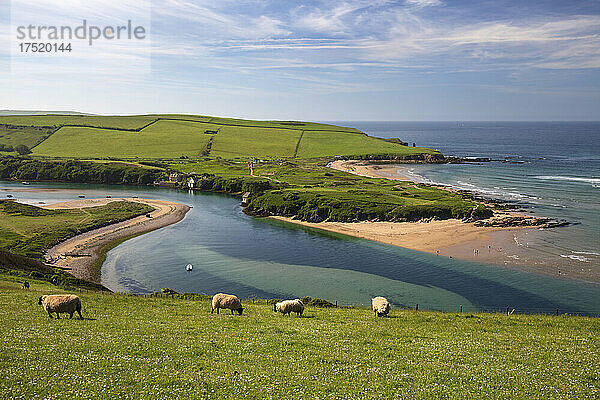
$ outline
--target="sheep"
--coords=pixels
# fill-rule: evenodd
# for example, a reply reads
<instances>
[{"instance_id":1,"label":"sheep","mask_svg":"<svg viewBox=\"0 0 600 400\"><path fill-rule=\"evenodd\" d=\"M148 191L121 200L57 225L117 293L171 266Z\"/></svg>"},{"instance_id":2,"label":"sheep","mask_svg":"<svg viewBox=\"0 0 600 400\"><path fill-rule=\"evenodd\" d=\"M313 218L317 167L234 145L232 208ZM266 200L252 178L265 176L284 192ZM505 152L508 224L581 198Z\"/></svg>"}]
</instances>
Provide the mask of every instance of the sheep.
<instances>
[{"instance_id":1,"label":"sheep","mask_svg":"<svg viewBox=\"0 0 600 400\"><path fill-rule=\"evenodd\" d=\"M274 304L274 308L273 311L280 312L285 315L291 316L291 312L295 312L299 316L301 316L304 310L304 306L303 302L299 299L292 300L287 300Z\"/></svg>"},{"instance_id":2,"label":"sheep","mask_svg":"<svg viewBox=\"0 0 600 400\"><path fill-rule=\"evenodd\" d=\"M372 308L375 313L375 315L381 317L385 316L389 313L390 309L390 305L387 299L383 297L379 296L372 299Z\"/></svg>"},{"instance_id":3,"label":"sheep","mask_svg":"<svg viewBox=\"0 0 600 400\"><path fill-rule=\"evenodd\" d=\"M230 309L232 315L235 309L241 316L244 308L243 308L241 303L239 299L234 295L219 293L214 295L212 301L212 305L211 314L216 310L219 315L219 309Z\"/></svg>"},{"instance_id":4,"label":"sheep","mask_svg":"<svg viewBox=\"0 0 600 400\"><path fill-rule=\"evenodd\" d=\"M38 304L43 306L44 309L52 319L52 313L56 313L56 318L60 320L60 313L69 313L72 320L74 312L78 312L80 319L83 319L81 312L81 301L79 297L75 295L44 295L39 298Z\"/></svg>"}]
</instances>

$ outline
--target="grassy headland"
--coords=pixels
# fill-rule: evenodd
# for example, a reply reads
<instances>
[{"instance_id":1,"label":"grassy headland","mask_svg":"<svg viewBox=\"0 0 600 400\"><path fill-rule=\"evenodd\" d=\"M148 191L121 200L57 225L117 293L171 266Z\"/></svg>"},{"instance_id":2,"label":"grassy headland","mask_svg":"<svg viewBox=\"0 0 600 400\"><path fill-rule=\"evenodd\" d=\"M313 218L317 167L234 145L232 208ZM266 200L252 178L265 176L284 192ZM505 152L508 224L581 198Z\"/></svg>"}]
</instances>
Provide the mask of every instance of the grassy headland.
<instances>
[{"instance_id":1,"label":"grassy headland","mask_svg":"<svg viewBox=\"0 0 600 400\"><path fill-rule=\"evenodd\" d=\"M327 308L307 307L303 318L287 317L272 312L272 306L244 301L244 315L210 314L210 301L153 298L75 291L82 299L84 320L49 319L37 303L38 296L59 292L56 287L34 280L30 291L23 290L9 277L0 276L0 313L4 316L0 329L3 345L0 355L0 392L7 398L207 398L238 399L242 398L285 399L455 398L576 399L597 398L600 393L599 339L600 320L581 317L557 317L536 315L452 314L393 309L389 318L376 318L370 310L357 308Z\"/></svg>"}]
</instances>

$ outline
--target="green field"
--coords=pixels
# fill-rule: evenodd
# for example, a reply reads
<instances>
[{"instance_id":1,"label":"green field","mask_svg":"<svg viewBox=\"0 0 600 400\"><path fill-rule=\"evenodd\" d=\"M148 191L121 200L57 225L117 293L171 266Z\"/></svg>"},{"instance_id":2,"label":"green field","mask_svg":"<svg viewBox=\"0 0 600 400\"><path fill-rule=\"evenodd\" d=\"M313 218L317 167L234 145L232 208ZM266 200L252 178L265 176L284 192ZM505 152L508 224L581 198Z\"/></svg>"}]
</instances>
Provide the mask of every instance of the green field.
<instances>
[{"instance_id":1,"label":"green field","mask_svg":"<svg viewBox=\"0 0 600 400\"><path fill-rule=\"evenodd\" d=\"M4 125L0 125L0 145L15 147L19 145L24 145L31 148L37 145L53 133L54 128L21 126Z\"/></svg>"},{"instance_id":2,"label":"green field","mask_svg":"<svg viewBox=\"0 0 600 400\"><path fill-rule=\"evenodd\" d=\"M305 131L299 146L297 156L300 158L314 158L325 157L333 155L351 156L370 155L384 155L389 154L391 157L397 155L402 156L416 154L433 154L438 152L425 148L417 148L405 146L388 142L368 136L350 133L310 131Z\"/></svg>"},{"instance_id":3,"label":"green field","mask_svg":"<svg viewBox=\"0 0 600 400\"><path fill-rule=\"evenodd\" d=\"M0 202L0 248L4 249L16 254L39 259L43 257L43 251L64 240L80 233L121 221L149 212L153 208L143 204L128 202L114 202L103 206L80 209L58 210L48 210L37 207L4 200Z\"/></svg>"},{"instance_id":4,"label":"green field","mask_svg":"<svg viewBox=\"0 0 600 400\"><path fill-rule=\"evenodd\" d=\"M32 149L35 156L85 159L92 158L120 158L173 159L182 157L195 158L203 156L219 157L227 159L244 158L303 158L332 157L336 155L359 156L369 155L378 158L400 158L417 154L440 154L435 151L423 148L414 148L369 137L355 128L308 122L288 121L259 121L205 116L157 114L153 115L121 116L56 115L34 115L0 116L0 143L14 145L23 144ZM204 134L205 130L218 131L215 135Z\"/></svg>"},{"instance_id":5,"label":"green field","mask_svg":"<svg viewBox=\"0 0 600 400\"><path fill-rule=\"evenodd\" d=\"M161 298L151 298L75 291L82 299L84 320L50 319L37 303L39 295L65 292L47 283L33 281L31 291L23 290L10 277L0 276L0 301L2 348L0 355L0 392L3 398L113 398L302 399L449 398L538 399L592 399L600 397L600 320L591 318L486 314L448 314L394 309L388 318L377 318L367 309L307 307L303 317L286 317L272 312L271 306L244 301L244 315L210 314L210 302Z\"/></svg>"},{"instance_id":6,"label":"green field","mask_svg":"<svg viewBox=\"0 0 600 400\"><path fill-rule=\"evenodd\" d=\"M181 156L198 157L204 149L211 135L203 134L206 129L216 129L214 125L201 123L177 121L159 121L138 132L122 131L92 128L68 127L62 128L41 144L33 149L34 155L55 157L84 158L104 158L108 157L123 158L177 158Z\"/></svg>"},{"instance_id":7,"label":"green field","mask_svg":"<svg viewBox=\"0 0 600 400\"><path fill-rule=\"evenodd\" d=\"M277 158L281 157L290 158L294 156L294 152L300 136L300 131L295 130L271 129L266 129L247 127L233 127L227 126L221 128L219 132L214 138L212 147L211 156L226 158L247 157L254 157Z\"/></svg>"},{"instance_id":8,"label":"green field","mask_svg":"<svg viewBox=\"0 0 600 400\"><path fill-rule=\"evenodd\" d=\"M82 125L109 128L134 129L138 129L151 122L157 118L153 116L102 116L80 115L19 115L17 116L0 116L0 124L8 124L24 126L47 126L58 127L62 125Z\"/></svg>"}]
</instances>

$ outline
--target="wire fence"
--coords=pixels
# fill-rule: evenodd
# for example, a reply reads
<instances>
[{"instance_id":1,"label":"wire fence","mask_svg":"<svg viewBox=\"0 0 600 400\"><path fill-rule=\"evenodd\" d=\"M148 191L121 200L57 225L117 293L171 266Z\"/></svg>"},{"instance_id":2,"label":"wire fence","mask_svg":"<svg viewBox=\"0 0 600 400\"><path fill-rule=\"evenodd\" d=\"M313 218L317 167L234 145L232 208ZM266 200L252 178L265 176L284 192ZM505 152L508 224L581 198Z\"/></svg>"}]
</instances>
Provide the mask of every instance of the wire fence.
<instances>
[{"instance_id":1,"label":"wire fence","mask_svg":"<svg viewBox=\"0 0 600 400\"><path fill-rule=\"evenodd\" d=\"M429 311L448 313L487 313L513 315L554 315L600 317L600 310L586 310L567 308L563 308L549 305L544 307L530 307L517 305L468 307L460 304L447 304L413 303L415 304L398 305L393 308L398 310ZM197 301L210 301L212 296L203 294L191 293L161 293L139 294L121 293L125 294L149 298L162 298ZM371 305L362 303L343 303L339 301L325 301L329 305L316 307L366 308L370 309ZM282 299L275 298L263 299L255 297L241 298L241 301L258 305L270 305Z\"/></svg>"}]
</instances>

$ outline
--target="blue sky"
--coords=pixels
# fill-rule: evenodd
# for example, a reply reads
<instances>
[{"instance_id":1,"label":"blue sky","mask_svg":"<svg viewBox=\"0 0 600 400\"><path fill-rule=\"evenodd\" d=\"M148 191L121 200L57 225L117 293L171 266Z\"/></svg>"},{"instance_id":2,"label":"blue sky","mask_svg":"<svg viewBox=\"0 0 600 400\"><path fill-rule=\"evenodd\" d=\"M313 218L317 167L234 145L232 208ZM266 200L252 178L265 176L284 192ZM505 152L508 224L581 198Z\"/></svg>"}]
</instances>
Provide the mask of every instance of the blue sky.
<instances>
[{"instance_id":1,"label":"blue sky","mask_svg":"<svg viewBox=\"0 0 600 400\"><path fill-rule=\"evenodd\" d=\"M72 110L108 114L175 112L267 119L351 120L600 120L600 1L452 1L448 0L350 1L158 0L95 0L3 0L0 9L0 109ZM148 27L148 40L135 42L100 41L90 47L80 46L69 55L18 55L15 28L19 24L75 24L85 20L101 25L129 20Z\"/></svg>"}]
</instances>

